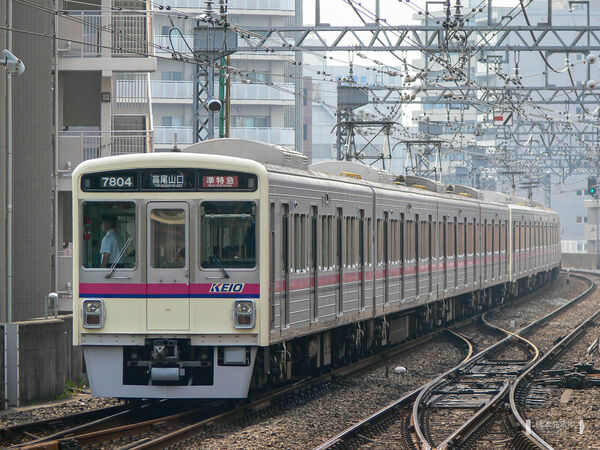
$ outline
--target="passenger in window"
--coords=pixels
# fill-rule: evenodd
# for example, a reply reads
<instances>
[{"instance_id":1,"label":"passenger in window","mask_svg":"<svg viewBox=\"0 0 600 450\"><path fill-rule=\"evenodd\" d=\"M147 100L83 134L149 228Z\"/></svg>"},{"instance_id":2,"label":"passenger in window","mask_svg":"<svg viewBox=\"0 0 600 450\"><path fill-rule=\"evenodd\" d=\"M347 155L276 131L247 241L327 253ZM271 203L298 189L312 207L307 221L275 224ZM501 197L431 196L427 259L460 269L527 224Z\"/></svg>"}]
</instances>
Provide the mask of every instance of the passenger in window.
<instances>
[{"instance_id":1,"label":"passenger in window","mask_svg":"<svg viewBox=\"0 0 600 450\"><path fill-rule=\"evenodd\" d=\"M116 261L123 247L123 240L116 230L116 218L112 217L104 217L102 223L102 231L106 233L101 242L100 252L101 260L101 267L112 266Z\"/></svg>"}]
</instances>

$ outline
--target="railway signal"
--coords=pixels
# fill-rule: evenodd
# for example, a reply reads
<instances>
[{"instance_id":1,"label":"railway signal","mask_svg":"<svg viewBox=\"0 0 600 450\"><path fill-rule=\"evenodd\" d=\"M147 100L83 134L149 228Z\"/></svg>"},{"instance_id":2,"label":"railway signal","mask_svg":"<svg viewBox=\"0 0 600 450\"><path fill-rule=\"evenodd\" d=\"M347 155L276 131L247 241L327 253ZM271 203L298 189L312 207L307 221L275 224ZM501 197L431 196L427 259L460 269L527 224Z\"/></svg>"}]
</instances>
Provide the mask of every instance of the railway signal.
<instances>
[{"instance_id":1,"label":"railway signal","mask_svg":"<svg viewBox=\"0 0 600 450\"><path fill-rule=\"evenodd\" d=\"M598 187L596 177L588 177L588 186L587 191L588 195L589 195L595 198L598 198L598 194L597 189Z\"/></svg>"}]
</instances>

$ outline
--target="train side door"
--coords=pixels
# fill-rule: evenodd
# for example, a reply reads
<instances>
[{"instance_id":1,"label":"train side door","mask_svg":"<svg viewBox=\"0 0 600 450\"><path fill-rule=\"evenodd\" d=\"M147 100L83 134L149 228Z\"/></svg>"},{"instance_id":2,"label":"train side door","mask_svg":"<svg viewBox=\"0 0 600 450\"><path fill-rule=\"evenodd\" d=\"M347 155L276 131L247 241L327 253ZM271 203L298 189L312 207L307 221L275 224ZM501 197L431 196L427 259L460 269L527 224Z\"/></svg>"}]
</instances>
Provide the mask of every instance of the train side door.
<instances>
[{"instance_id":1,"label":"train side door","mask_svg":"<svg viewBox=\"0 0 600 450\"><path fill-rule=\"evenodd\" d=\"M189 298L190 290L189 267L189 204L184 202L152 202L147 205L147 326L148 330L189 330Z\"/></svg>"}]
</instances>

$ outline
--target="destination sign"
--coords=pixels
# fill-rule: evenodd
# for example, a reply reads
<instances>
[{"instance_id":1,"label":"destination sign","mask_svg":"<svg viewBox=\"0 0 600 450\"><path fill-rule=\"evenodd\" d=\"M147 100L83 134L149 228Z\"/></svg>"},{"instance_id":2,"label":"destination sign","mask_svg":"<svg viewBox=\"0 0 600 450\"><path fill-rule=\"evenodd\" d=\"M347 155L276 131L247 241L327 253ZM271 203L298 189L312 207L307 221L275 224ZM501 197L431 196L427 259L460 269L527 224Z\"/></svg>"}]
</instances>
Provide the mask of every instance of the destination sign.
<instances>
[{"instance_id":1,"label":"destination sign","mask_svg":"<svg viewBox=\"0 0 600 450\"><path fill-rule=\"evenodd\" d=\"M202 188L239 188L239 176L235 175L206 175L202 177Z\"/></svg>"},{"instance_id":2,"label":"destination sign","mask_svg":"<svg viewBox=\"0 0 600 450\"><path fill-rule=\"evenodd\" d=\"M81 180L81 190L88 192L100 192L105 191L118 192L141 191L221 191L241 191L251 192L257 190L257 176L253 174L220 170L187 168L151 168L149 169L122 170L89 174L84 175Z\"/></svg>"},{"instance_id":3,"label":"destination sign","mask_svg":"<svg viewBox=\"0 0 600 450\"><path fill-rule=\"evenodd\" d=\"M195 190L195 171L188 169L175 170L171 169L162 169L160 170L153 170L145 171L143 176L142 189L145 190Z\"/></svg>"}]
</instances>

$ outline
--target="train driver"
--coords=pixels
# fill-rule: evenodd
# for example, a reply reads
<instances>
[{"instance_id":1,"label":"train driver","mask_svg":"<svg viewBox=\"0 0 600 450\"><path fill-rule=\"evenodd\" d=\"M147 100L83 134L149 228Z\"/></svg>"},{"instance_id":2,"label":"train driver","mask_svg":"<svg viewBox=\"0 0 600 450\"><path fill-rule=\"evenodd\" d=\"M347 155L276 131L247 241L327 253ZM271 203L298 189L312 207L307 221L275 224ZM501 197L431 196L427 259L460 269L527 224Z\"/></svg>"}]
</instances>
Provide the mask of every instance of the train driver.
<instances>
[{"instance_id":1,"label":"train driver","mask_svg":"<svg viewBox=\"0 0 600 450\"><path fill-rule=\"evenodd\" d=\"M115 262L123 247L123 241L121 237L117 232L115 228L116 226L116 219L113 217L104 217L102 223L102 230L106 233L101 242L100 250L101 262L101 267L112 266Z\"/></svg>"}]
</instances>

